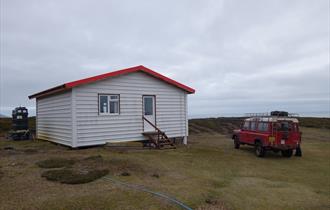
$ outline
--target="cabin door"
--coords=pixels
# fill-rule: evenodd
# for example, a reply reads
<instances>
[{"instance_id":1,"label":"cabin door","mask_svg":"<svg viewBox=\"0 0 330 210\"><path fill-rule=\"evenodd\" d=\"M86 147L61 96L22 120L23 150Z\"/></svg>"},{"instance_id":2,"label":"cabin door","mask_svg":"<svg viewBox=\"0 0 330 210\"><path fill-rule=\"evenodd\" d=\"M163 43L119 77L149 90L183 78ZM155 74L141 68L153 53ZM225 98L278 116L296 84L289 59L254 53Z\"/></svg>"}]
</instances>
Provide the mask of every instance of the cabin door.
<instances>
[{"instance_id":1,"label":"cabin door","mask_svg":"<svg viewBox=\"0 0 330 210\"><path fill-rule=\"evenodd\" d=\"M155 100L155 96L145 96L147 95L143 96L143 114L144 118L145 118L154 125L156 125L156 117ZM144 132L155 131L155 128L149 123L145 120L143 120Z\"/></svg>"}]
</instances>

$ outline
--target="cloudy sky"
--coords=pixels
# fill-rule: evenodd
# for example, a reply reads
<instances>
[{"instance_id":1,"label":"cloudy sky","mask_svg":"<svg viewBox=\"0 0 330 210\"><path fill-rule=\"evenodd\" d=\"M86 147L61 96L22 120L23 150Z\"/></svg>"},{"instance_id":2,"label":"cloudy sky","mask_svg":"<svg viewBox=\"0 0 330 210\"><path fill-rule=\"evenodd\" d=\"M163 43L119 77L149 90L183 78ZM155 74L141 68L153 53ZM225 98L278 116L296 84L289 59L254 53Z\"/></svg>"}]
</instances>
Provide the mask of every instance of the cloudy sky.
<instances>
[{"instance_id":1,"label":"cloudy sky","mask_svg":"<svg viewBox=\"0 0 330 210\"><path fill-rule=\"evenodd\" d=\"M27 106L34 115L36 102L27 98L31 94L66 82L140 64L157 71L196 89L196 95L189 95L189 113L190 117L205 116L225 116L238 115L250 112L262 112L278 109L286 110L304 115L320 115L330 117L329 34L329 0L306 1L302 0L276 0L270 1L239 0L164 1L58 0L37 1L33 0L1 0L1 42L0 113L10 115L10 111L16 106Z\"/></svg>"}]
</instances>

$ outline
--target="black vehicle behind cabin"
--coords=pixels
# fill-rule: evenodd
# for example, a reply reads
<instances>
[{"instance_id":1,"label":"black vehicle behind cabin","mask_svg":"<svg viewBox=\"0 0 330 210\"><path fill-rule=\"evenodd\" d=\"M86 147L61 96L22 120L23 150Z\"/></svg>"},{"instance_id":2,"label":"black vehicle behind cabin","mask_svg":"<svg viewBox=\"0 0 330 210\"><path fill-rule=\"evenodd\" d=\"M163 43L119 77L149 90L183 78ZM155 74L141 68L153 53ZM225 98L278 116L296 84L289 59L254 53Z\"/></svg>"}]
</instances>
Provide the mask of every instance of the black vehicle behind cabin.
<instances>
[{"instance_id":1,"label":"black vehicle behind cabin","mask_svg":"<svg viewBox=\"0 0 330 210\"><path fill-rule=\"evenodd\" d=\"M23 107L16 107L12 112L12 129L10 133L10 137L14 140L26 140L30 139L30 134L28 122L28 112L27 108Z\"/></svg>"}]
</instances>

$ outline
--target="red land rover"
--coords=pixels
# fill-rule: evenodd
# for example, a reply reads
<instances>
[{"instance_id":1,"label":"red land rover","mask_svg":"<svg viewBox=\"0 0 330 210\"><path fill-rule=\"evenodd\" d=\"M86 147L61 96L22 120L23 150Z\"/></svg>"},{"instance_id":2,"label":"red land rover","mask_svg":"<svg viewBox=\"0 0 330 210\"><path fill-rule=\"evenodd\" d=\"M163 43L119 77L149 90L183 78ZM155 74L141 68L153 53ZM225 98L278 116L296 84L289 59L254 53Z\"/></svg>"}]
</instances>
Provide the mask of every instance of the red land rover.
<instances>
[{"instance_id":1,"label":"red land rover","mask_svg":"<svg viewBox=\"0 0 330 210\"><path fill-rule=\"evenodd\" d=\"M300 146L301 142L301 137L302 133L299 131L298 120L297 118L292 117L292 115L286 112L282 111L273 111L270 115L266 114L250 114L250 118L245 119L242 124L240 129L234 131L232 138L234 141L234 148L239 149L241 145L250 145L255 147L255 152L256 156L261 157L265 156L267 150L271 150L277 153L277 152L281 151L282 156L287 157L291 157L294 149L296 151L295 155L300 156L302 155Z\"/></svg>"}]
</instances>

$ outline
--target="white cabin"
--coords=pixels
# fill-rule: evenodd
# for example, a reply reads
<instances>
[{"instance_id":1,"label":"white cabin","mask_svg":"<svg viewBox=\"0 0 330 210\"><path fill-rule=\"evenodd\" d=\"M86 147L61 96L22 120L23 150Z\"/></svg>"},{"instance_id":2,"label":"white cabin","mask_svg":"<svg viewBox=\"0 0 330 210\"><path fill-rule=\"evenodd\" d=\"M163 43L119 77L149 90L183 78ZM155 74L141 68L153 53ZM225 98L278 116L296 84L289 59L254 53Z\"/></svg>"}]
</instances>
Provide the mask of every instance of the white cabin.
<instances>
[{"instance_id":1,"label":"white cabin","mask_svg":"<svg viewBox=\"0 0 330 210\"><path fill-rule=\"evenodd\" d=\"M147 140L143 133L154 131L158 129L165 133L169 138L182 139L184 144L187 144L188 130L188 124L187 95L195 92L195 90L147 68L143 66L138 66L121 70L63 84L47 90L29 96L30 99L36 98L36 126L37 138L54 142L72 147L78 147L96 145L100 145L112 142L136 141Z\"/></svg>"}]
</instances>

